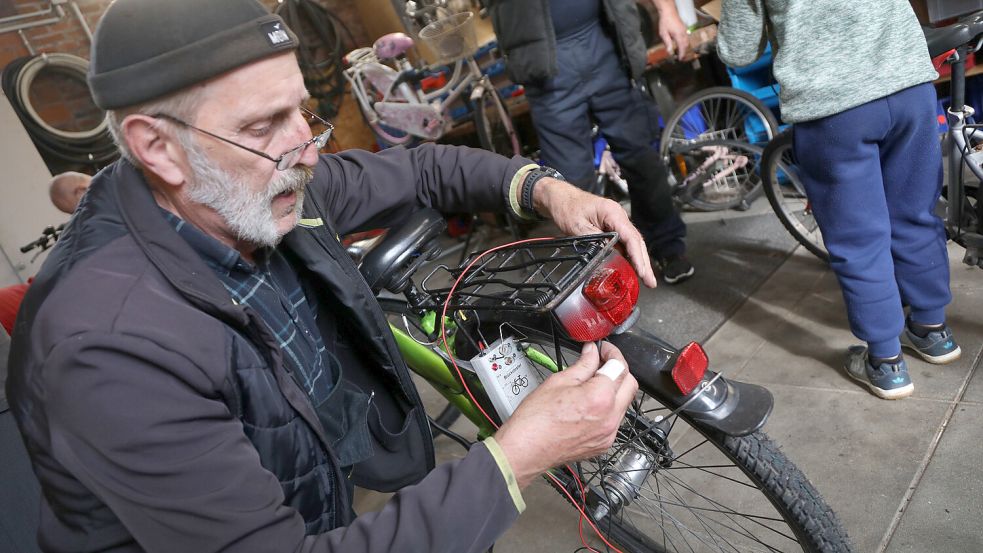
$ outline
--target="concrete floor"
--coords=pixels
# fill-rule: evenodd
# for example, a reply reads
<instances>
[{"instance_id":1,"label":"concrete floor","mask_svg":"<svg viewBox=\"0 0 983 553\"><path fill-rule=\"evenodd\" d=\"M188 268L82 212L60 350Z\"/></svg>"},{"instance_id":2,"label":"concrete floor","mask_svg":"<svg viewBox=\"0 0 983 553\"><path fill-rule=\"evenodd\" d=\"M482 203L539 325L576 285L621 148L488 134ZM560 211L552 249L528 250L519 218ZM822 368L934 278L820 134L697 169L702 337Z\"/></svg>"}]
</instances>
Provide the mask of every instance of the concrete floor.
<instances>
[{"instance_id":1,"label":"concrete floor","mask_svg":"<svg viewBox=\"0 0 983 553\"><path fill-rule=\"evenodd\" d=\"M775 395L775 410L764 429L808 476L840 518L851 537L855 552L983 552L983 475L980 468L983 408L983 376L978 376L983 335L983 271L961 265L962 249L950 244L953 300L948 317L964 355L952 365L934 366L907 356L915 390L914 397L894 402L879 400L844 374L841 366L847 346L857 342L848 329L843 303L835 277L826 266L787 238L762 199L748 213L688 214L691 252L700 252L697 277L681 285L642 291L643 320L679 345L690 336L703 341L714 368L733 378L764 385ZM511 531L500 540L495 551L573 552L581 546L577 531L577 517L551 489L535 484L524 493L528 508ZM441 458L460 456L459 447L440 437ZM384 498L369 495L359 504L370 509ZM455 429L466 434L470 423L458 422Z\"/></svg>"}]
</instances>

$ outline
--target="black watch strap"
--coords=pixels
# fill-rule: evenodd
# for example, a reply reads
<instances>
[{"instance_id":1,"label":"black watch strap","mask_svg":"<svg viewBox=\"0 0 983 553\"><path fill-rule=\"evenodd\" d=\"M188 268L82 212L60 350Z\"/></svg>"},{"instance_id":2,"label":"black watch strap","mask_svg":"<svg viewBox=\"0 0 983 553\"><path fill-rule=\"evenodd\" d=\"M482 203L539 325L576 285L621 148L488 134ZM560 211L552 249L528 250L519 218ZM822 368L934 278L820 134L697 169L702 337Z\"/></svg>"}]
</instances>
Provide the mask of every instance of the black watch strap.
<instances>
[{"instance_id":1,"label":"black watch strap","mask_svg":"<svg viewBox=\"0 0 983 553\"><path fill-rule=\"evenodd\" d=\"M536 184L542 179L548 177L563 180L562 174L554 169L547 167L541 167L530 171L526 175L523 181L519 196L519 205L525 211L531 214L538 214L534 208L533 203L533 194Z\"/></svg>"}]
</instances>

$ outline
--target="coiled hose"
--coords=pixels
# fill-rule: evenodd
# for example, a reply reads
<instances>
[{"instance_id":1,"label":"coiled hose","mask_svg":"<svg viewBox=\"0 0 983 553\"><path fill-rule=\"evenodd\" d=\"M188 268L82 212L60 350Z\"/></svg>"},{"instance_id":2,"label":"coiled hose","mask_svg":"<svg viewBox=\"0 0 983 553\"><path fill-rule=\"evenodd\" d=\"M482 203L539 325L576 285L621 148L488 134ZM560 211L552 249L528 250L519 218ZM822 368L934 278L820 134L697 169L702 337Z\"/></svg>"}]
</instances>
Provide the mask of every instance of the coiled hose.
<instances>
[{"instance_id":1,"label":"coiled hose","mask_svg":"<svg viewBox=\"0 0 983 553\"><path fill-rule=\"evenodd\" d=\"M345 87L343 58L345 53L354 46L355 41L350 31L336 15L312 0L287 0L276 7L276 12L297 35L299 40L298 59L309 92L318 102L318 112L325 120L334 117L338 112ZM347 39L349 48L344 45L342 32Z\"/></svg>"},{"instance_id":2,"label":"coiled hose","mask_svg":"<svg viewBox=\"0 0 983 553\"><path fill-rule=\"evenodd\" d=\"M56 71L78 79L85 84L89 62L84 59L70 54L54 53L15 59L2 70L2 88L17 115L45 160L51 166L53 160L75 166L93 166L100 168L118 158L118 150L108 129L108 122L104 116L94 128L80 131L68 131L55 128L42 119L31 102L30 91L33 82L43 71Z\"/></svg>"}]
</instances>

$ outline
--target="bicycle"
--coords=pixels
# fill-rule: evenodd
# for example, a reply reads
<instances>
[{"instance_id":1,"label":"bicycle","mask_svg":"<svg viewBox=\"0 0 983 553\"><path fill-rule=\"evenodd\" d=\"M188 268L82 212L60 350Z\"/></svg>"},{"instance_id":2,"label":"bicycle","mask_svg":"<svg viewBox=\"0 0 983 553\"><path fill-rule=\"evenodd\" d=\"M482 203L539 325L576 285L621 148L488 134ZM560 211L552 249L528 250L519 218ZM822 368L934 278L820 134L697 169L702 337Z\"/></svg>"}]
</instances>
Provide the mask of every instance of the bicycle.
<instances>
[{"instance_id":1,"label":"bicycle","mask_svg":"<svg viewBox=\"0 0 983 553\"><path fill-rule=\"evenodd\" d=\"M942 193L935 210L942 219L948 238L965 249L963 263L983 268L983 230L980 226L983 216L982 188L979 184L983 177L983 126L973 121L974 109L965 104L965 66L967 56L977 52L983 45L983 10L962 18L952 25L939 28L923 28L930 53L938 70L944 62L951 67L951 102L947 112L947 130L944 135L943 151L947 153L948 170ZM824 245L821 231L812 215L806 191L802 184L792 151L792 129L788 129L775 138L765 149L761 165L766 184L765 192L777 216L793 237L809 251L824 261L829 261L829 254ZM977 179L966 184L964 167Z\"/></svg>"},{"instance_id":2,"label":"bicycle","mask_svg":"<svg viewBox=\"0 0 983 553\"><path fill-rule=\"evenodd\" d=\"M848 539L836 516L807 479L761 430L772 409L773 398L765 388L728 379L709 369L705 352L694 342L679 350L633 324L638 320L638 280L627 261L616 250L617 234L526 240L474 254L460 266L439 265L417 275L440 252L436 240L444 226L440 213L423 209L366 255L360 270L387 313L399 349L412 370L474 424L479 437L492 435L520 398L542 380L577 357L582 342L606 339L620 348L642 390L625 416L617 439L607 455L549 471L548 481L592 526L605 543L619 551L850 551ZM530 384L512 395L512 384L519 377ZM466 448L470 442L457 434L448 433Z\"/></svg>"},{"instance_id":3,"label":"bicycle","mask_svg":"<svg viewBox=\"0 0 983 553\"><path fill-rule=\"evenodd\" d=\"M765 138L772 136L763 127L757 140L752 141L749 134L721 130L698 133L692 130L703 117L693 118L694 111L702 110L687 102L690 107L675 114L670 120L675 129L691 138L663 138L669 146L661 149L668 171L667 177L676 205L701 211L714 211L733 208L746 209L762 190L760 164ZM594 143L594 162L597 174L596 188L609 197L619 200L628 197L628 183L621 177L619 167L613 158L602 135L595 131ZM748 111L739 118L734 110L728 110L732 121L722 122L721 117L711 115L715 110L707 112L710 117L721 122L717 128L729 128L733 131L746 126L748 120L753 119L770 129L778 129L766 118L773 117L762 105L763 112ZM722 100L711 90L709 95L700 95L705 101ZM674 134L667 125L663 134ZM728 91L726 98L733 92Z\"/></svg>"},{"instance_id":4,"label":"bicycle","mask_svg":"<svg viewBox=\"0 0 983 553\"><path fill-rule=\"evenodd\" d=\"M428 68L415 68L405 56L414 45L413 39L402 33L392 33L379 38L371 48L358 48L345 55L346 68L344 73L365 120L380 141L388 146L407 145L417 139L437 140L450 130L454 122L449 107L462 97L469 107L481 147L505 155L520 155L521 146L507 107L487 74L483 73L473 55L476 50L472 12L462 12L433 20L421 29L419 35L441 58L453 63L450 77L444 83L445 75ZM432 12L419 10L414 2L407 2L407 13L414 18L433 17ZM417 85L426 81L435 87L427 93Z\"/></svg>"},{"instance_id":5,"label":"bicycle","mask_svg":"<svg viewBox=\"0 0 983 553\"><path fill-rule=\"evenodd\" d=\"M712 211L736 208L747 209L752 201L760 195L762 183L759 173L741 169L750 162L752 168L759 164L762 147L777 134L779 126L776 118L769 108L754 96L742 90L728 87L714 87L702 91L683 101L666 121L661 135L659 149L668 170L669 181L682 205L702 211ZM692 187L691 170L695 165L705 172L721 173L721 178L703 180L701 187Z\"/></svg>"}]
</instances>

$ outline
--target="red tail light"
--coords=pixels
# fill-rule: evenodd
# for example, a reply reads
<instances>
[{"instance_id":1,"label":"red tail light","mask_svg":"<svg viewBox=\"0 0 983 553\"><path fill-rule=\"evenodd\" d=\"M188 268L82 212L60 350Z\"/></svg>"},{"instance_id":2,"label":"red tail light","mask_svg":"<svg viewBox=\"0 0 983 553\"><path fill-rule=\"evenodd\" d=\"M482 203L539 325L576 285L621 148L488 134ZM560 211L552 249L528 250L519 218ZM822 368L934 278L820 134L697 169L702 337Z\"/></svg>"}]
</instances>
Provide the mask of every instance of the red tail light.
<instances>
[{"instance_id":1,"label":"red tail light","mask_svg":"<svg viewBox=\"0 0 983 553\"><path fill-rule=\"evenodd\" d=\"M691 342L681 350L673 367L671 373L673 379L682 394L687 395L702 381L708 366L708 358L702 347L697 342Z\"/></svg>"},{"instance_id":2,"label":"red tail light","mask_svg":"<svg viewBox=\"0 0 983 553\"><path fill-rule=\"evenodd\" d=\"M624 258L619 255L610 263L594 272L585 284L582 293L597 309L604 316L615 326L619 325L629 317L638 299L639 287L637 276Z\"/></svg>"},{"instance_id":3,"label":"red tail light","mask_svg":"<svg viewBox=\"0 0 983 553\"><path fill-rule=\"evenodd\" d=\"M612 253L603 264L590 275L579 290L573 292L556 308L555 314L572 339L583 342L599 340L608 336L612 330L629 319L636 305L639 293L639 286L637 276L627 261L620 254Z\"/></svg>"}]
</instances>

